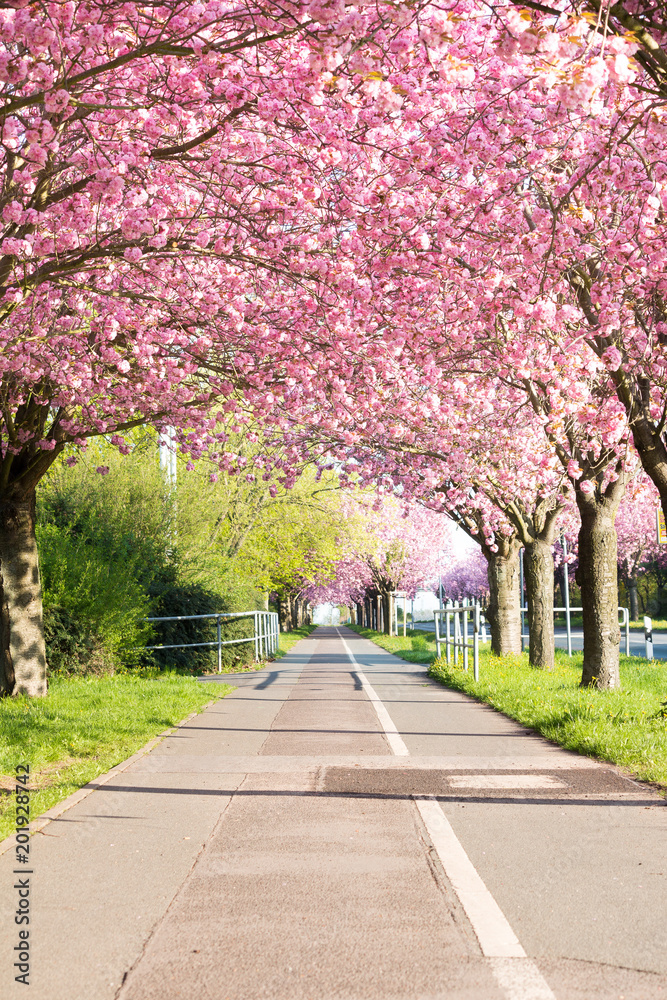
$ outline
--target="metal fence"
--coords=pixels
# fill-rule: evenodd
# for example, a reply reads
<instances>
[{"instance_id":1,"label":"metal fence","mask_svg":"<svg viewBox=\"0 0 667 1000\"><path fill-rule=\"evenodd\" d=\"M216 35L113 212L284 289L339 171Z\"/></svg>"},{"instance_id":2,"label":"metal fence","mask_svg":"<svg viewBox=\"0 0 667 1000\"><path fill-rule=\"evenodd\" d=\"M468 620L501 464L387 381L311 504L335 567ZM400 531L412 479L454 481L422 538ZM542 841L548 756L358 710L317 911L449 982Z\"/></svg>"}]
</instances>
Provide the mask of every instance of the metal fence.
<instances>
[{"instance_id":1,"label":"metal fence","mask_svg":"<svg viewBox=\"0 0 667 1000\"><path fill-rule=\"evenodd\" d=\"M441 657L441 647L444 640L445 647L446 663L450 665L452 656L457 662L460 648L463 654L463 668L467 671L469 667L469 650L472 649L473 657L473 670L475 682L479 680L479 645L482 622L481 608L478 604L469 605L466 601L461 607L456 604L434 611L434 618L437 656ZM469 641L468 628L469 616L472 616L473 632L471 641ZM445 621L445 631L444 636L440 631L440 623L443 616ZM452 621L454 627L452 632Z\"/></svg>"},{"instance_id":2,"label":"metal fence","mask_svg":"<svg viewBox=\"0 0 667 1000\"><path fill-rule=\"evenodd\" d=\"M567 652L569 656L572 656L572 641L571 614L584 612L582 607L553 607L554 615L564 614L566 622ZM618 625L624 630L625 648L625 654L630 656L630 626L629 609L626 607L618 607L618 611L621 615L621 620ZM521 609L522 615L522 633L521 637L522 649L526 648L524 640L529 640L529 633L523 631L523 619L528 610L527 606Z\"/></svg>"},{"instance_id":3,"label":"metal fence","mask_svg":"<svg viewBox=\"0 0 667 1000\"><path fill-rule=\"evenodd\" d=\"M148 650L162 650L179 648L202 647L217 648L217 672L222 673L222 647L250 642L254 643L254 658L257 663L266 656L277 653L279 641L278 613L254 610L245 612L155 617L144 619L149 622L215 619L217 631L217 640L210 642L180 643L142 647ZM253 617L253 636L228 640L222 640L222 620L237 620Z\"/></svg>"}]
</instances>

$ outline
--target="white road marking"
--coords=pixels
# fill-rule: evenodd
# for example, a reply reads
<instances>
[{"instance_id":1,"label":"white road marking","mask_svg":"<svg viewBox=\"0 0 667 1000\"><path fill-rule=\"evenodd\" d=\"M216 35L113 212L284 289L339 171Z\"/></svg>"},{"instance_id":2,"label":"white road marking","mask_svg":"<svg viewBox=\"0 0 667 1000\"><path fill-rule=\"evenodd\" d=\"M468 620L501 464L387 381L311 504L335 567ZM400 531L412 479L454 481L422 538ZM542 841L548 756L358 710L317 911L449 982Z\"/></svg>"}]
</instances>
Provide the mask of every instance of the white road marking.
<instances>
[{"instance_id":1,"label":"white road marking","mask_svg":"<svg viewBox=\"0 0 667 1000\"><path fill-rule=\"evenodd\" d=\"M533 960L528 958L502 911L480 877L454 832L440 805L433 796L415 797L415 802L444 870L468 917L479 942L483 955L489 959L490 967L499 986L508 1000L557 1000ZM389 714L365 676L344 638L337 632L351 661L356 667L362 686L372 703L395 756L409 756L409 752Z\"/></svg>"},{"instance_id":2,"label":"white road marking","mask_svg":"<svg viewBox=\"0 0 667 1000\"><path fill-rule=\"evenodd\" d=\"M454 832L441 807L434 797L415 797L416 804L446 874L463 907L477 937L483 954L489 959L492 972L508 1000L555 1000L555 996L532 960L528 958L502 911L480 877Z\"/></svg>"},{"instance_id":3,"label":"white road marking","mask_svg":"<svg viewBox=\"0 0 667 1000\"><path fill-rule=\"evenodd\" d=\"M449 880L464 908L472 924L479 941L482 952L486 957L502 957L525 958L526 954L504 915L483 882L456 836L447 818L434 797L415 797L416 804Z\"/></svg>"},{"instance_id":4,"label":"white road marking","mask_svg":"<svg viewBox=\"0 0 667 1000\"><path fill-rule=\"evenodd\" d=\"M509 958L490 958L490 963L493 973L499 985L509 1000L555 1000L554 994L542 976L534 962L527 958L523 959Z\"/></svg>"},{"instance_id":5,"label":"white road marking","mask_svg":"<svg viewBox=\"0 0 667 1000\"><path fill-rule=\"evenodd\" d=\"M494 775L469 775L448 777L448 782L453 788L472 789L528 789L551 788L566 788L567 786L564 782L547 775L524 774L510 775Z\"/></svg>"},{"instance_id":6,"label":"white road marking","mask_svg":"<svg viewBox=\"0 0 667 1000\"><path fill-rule=\"evenodd\" d=\"M368 681L344 638L339 632L339 636L350 660L356 668L357 675L367 696L373 705L379 721L384 731L391 749L395 756L409 756L409 751L384 705Z\"/></svg>"}]
</instances>

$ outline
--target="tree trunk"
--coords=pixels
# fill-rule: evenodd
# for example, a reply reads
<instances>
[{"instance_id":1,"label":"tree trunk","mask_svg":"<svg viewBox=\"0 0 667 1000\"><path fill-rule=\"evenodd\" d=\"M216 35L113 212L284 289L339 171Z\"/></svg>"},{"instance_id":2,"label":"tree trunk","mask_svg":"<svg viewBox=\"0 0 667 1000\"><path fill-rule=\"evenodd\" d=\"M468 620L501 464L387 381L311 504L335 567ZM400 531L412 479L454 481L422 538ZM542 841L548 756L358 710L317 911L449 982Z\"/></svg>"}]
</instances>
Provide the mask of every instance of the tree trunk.
<instances>
[{"instance_id":1,"label":"tree trunk","mask_svg":"<svg viewBox=\"0 0 667 1000\"><path fill-rule=\"evenodd\" d=\"M390 594L384 593L382 597L383 632L388 635L392 635L392 599Z\"/></svg>"},{"instance_id":2,"label":"tree trunk","mask_svg":"<svg viewBox=\"0 0 667 1000\"><path fill-rule=\"evenodd\" d=\"M581 521L579 536L579 563L577 573L577 582L581 590L583 612L584 652L581 686L595 685L601 689L620 688L619 658L620 634L618 619L617 544L614 521L619 499L581 493L577 488L576 495Z\"/></svg>"},{"instance_id":3,"label":"tree trunk","mask_svg":"<svg viewBox=\"0 0 667 1000\"><path fill-rule=\"evenodd\" d=\"M502 545L498 552L494 553L483 548L487 563L490 598L486 617L489 621L491 632L491 650L495 655L502 656L521 652L521 629L519 587L519 559L520 543L515 539L511 539Z\"/></svg>"},{"instance_id":4,"label":"tree trunk","mask_svg":"<svg viewBox=\"0 0 667 1000\"><path fill-rule=\"evenodd\" d=\"M630 619L636 622L639 618L639 606L638 585L636 577L633 577L628 580L627 591L630 607Z\"/></svg>"},{"instance_id":5,"label":"tree trunk","mask_svg":"<svg viewBox=\"0 0 667 1000\"><path fill-rule=\"evenodd\" d=\"M289 594L279 599L279 612L280 629L282 632L286 632L290 631L291 623L291 607Z\"/></svg>"},{"instance_id":6,"label":"tree trunk","mask_svg":"<svg viewBox=\"0 0 667 1000\"><path fill-rule=\"evenodd\" d=\"M555 654L553 602L554 594L554 565L551 545L538 538L524 548L524 569L527 597L529 637L529 661L532 666L549 670L554 668Z\"/></svg>"},{"instance_id":7,"label":"tree trunk","mask_svg":"<svg viewBox=\"0 0 667 1000\"><path fill-rule=\"evenodd\" d=\"M26 499L6 500L0 504L0 694L45 695L47 690L46 669L46 655L43 627L42 600L38 556L35 534L35 495L33 491Z\"/></svg>"}]
</instances>

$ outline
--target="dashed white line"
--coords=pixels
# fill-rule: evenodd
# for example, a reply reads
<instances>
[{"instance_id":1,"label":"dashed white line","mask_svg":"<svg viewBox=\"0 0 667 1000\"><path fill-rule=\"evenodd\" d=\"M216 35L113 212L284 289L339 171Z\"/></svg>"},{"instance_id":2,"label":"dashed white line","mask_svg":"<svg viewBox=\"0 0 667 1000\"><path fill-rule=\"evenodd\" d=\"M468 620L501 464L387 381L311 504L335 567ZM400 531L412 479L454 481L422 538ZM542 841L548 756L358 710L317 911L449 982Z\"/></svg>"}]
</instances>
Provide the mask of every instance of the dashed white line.
<instances>
[{"instance_id":1,"label":"dashed white line","mask_svg":"<svg viewBox=\"0 0 667 1000\"><path fill-rule=\"evenodd\" d=\"M409 756L409 751L384 705L368 681L344 638L339 631L339 635L348 656L355 667L357 675L367 696L372 703L391 749L395 756Z\"/></svg>"},{"instance_id":2,"label":"dashed white line","mask_svg":"<svg viewBox=\"0 0 667 1000\"><path fill-rule=\"evenodd\" d=\"M496 981L508 1000L557 1000L533 960L529 959L502 911L482 880L454 832L440 805L434 797L415 797L415 802L446 875L462 905L478 939L482 953L487 958ZM409 751L385 707L365 676L342 634L338 632L347 654L356 669L362 686L372 704L392 750L396 756L409 756Z\"/></svg>"}]
</instances>

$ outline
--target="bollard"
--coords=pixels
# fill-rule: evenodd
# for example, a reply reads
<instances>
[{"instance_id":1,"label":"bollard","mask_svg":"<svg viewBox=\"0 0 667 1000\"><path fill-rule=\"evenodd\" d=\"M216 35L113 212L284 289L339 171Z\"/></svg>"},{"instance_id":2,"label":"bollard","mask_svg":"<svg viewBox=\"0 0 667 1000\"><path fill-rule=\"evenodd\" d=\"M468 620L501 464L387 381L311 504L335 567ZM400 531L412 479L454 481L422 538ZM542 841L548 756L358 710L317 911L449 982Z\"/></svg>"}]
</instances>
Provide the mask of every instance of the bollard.
<instances>
[{"instance_id":1,"label":"bollard","mask_svg":"<svg viewBox=\"0 0 667 1000\"><path fill-rule=\"evenodd\" d=\"M645 654L647 659L652 660L653 658L653 643L652 624L652 620L649 616L644 616L645 644Z\"/></svg>"}]
</instances>

